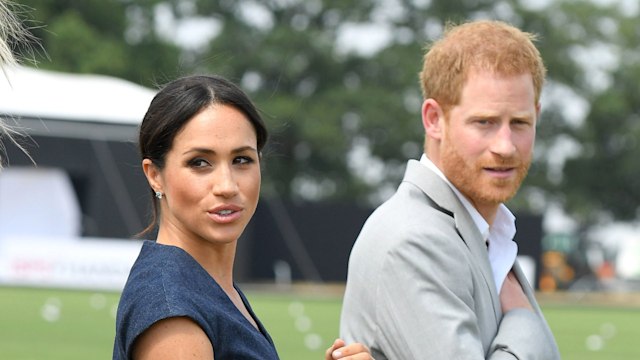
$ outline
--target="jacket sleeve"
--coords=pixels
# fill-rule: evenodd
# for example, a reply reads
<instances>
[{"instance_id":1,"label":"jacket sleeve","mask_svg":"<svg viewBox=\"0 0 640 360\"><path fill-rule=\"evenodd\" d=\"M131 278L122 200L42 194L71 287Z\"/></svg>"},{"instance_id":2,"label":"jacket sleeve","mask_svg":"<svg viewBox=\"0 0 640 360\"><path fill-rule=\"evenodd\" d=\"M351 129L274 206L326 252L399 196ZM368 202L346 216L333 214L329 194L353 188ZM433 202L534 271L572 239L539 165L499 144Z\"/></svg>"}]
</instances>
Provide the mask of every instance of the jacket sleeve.
<instances>
[{"instance_id":1,"label":"jacket sleeve","mask_svg":"<svg viewBox=\"0 0 640 360\"><path fill-rule=\"evenodd\" d=\"M549 333L546 324L542 318L534 312L527 309L517 309L505 313L500 324L499 331L492 344L491 349L491 359L547 359L551 360L560 359L554 339L549 337Z\"/></svg>"}]
</instances>

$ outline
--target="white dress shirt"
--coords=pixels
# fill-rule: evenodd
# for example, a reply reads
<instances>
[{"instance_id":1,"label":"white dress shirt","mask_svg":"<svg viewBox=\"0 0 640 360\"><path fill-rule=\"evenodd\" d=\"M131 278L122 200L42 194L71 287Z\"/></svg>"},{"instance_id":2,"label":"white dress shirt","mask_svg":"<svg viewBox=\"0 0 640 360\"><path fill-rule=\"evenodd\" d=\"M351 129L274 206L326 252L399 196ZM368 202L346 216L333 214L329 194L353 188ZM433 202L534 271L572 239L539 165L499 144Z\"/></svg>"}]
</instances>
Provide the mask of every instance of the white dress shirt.
<instances>
[{"instance_id":1,"label":"white dress shirt","mask_svg":"<svg viewBox=\"0 0 640 360\"><path fill-rule=\"evenodd\" d=\"M515 217L504 204L500 204L494 221L491 227L464 195L449 181L438 167L423 153L420 162L441 177L453 190L472 218L483 238L488 246L488 256L493 272L494 280L498 294L508 273L511 269L515 261L518 249L517 244L512 240L516 232Z\"/></svg>"}]
</instances>

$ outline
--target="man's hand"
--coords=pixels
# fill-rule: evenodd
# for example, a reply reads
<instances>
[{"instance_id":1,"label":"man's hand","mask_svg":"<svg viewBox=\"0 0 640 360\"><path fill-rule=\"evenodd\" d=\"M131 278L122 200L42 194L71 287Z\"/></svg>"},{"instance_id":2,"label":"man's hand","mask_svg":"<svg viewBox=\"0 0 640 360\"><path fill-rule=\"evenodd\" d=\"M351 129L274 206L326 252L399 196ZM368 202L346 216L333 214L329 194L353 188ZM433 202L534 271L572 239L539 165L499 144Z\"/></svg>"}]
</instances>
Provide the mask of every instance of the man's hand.
<instances>
[{"instance_id":1,"label":"man's hand","mask_svg":"<svg viewBox=\"0 0 640 360\"><path fill-rule=\"evenodd\" d=\"M514 273L510 271L507 276L500 292L500 299L503 313L504 313L517 308L525 308L533 311L533 309Z\"/></svg>"}]
</instances>

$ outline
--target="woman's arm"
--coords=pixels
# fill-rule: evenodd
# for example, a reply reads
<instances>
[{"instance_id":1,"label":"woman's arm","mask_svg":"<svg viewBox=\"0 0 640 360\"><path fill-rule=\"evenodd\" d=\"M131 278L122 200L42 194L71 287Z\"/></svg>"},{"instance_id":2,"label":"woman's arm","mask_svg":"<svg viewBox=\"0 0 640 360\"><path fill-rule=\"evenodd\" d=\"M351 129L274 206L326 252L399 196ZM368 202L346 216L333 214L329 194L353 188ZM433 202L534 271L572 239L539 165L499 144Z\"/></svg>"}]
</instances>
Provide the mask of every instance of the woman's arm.
<instances>
[{"instance_id":1,"label":"woman's arm","mask_svg":"<svg viewBox=\"0 0 640 360\"><path fill-rule=\"evenodd\" d=\"M205 333L194 321L186 317L171 317L157 322L139 336L133 346L133 358L137 360L167 360L196 359L214 359L214 353L212 345Z\"/></svg>"}]
</instances>

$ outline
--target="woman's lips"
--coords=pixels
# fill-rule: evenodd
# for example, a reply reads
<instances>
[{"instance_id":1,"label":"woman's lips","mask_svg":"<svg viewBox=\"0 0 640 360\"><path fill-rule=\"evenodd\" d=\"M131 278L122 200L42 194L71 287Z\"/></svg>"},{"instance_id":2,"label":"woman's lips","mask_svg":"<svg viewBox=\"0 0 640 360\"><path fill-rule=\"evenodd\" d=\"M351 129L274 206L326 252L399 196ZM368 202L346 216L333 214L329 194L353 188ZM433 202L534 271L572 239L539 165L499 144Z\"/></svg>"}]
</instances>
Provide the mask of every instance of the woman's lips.
<instances>
[{"instance_id":1,"label":"woman's lips","mask_svg":"<svg viewBox=\"0 0 640 360\"><path fill-rule=\"evenodd\" d=\"M209 217L213 220L218 223L229 223L235 221L241 217L243 209L236 205L222 205L208 211Z\"/></svg>"}]
</instances>

